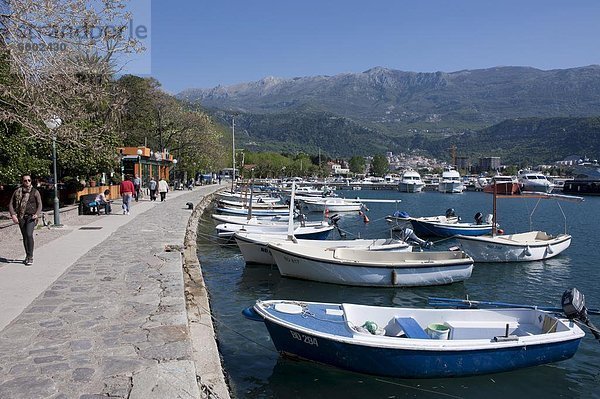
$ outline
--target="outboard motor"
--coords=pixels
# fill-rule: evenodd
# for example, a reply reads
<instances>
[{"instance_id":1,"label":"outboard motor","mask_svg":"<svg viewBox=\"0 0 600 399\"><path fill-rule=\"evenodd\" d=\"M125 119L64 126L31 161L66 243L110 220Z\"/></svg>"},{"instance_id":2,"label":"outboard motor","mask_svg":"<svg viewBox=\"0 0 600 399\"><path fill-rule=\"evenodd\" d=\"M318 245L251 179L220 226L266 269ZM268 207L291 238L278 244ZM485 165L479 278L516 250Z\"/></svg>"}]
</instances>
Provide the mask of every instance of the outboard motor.
<instances>
[{"instance_id":1,"label":"outboard motor","mask_svg":"<svg viewBox=\"0 0 600 399\"><path fill-rule=\"evenodd\" d=\"M400 237L403 241L417 244L418 245L423 248L429 248L434 244L430 241L426 241L418 237L411 228L406 227L401 230Z\"/></svg>"},{"instance_id":2,"label":"outboard motor","mask_svg":"<svg viewBox=\"0 0 600 399\"><path fill-rule=\"evenodd\" d=\"M481 212L477 212L474 216L475 223L478 225L479 225L483 224L483 214Z\"/></svg>"},{"instance_id":3,"label":"outboard motor","mask_svg":"<svg viewBox=\"0 0 600 399\"><path fill-rule=\"evenodd\" d=\"M335 226L341 238L346 238L346 233L342 231L338 225L338 222L341 218L341 216L337 214L335 214L329 217L331 225Z\"/></svg>"},{"instance_id":4,"label":"outboard motor","mask_svg":"<svg viewBox=\"0 0 600 399\"><path fill-rule=\"evenodd\" d=\"M454 217L456 216L455 211L453 208L449 208L448 210L447 208L445 215L448 219L450 217Z\"/></svg>"},{"instance_id":5,"label":"outboard motor","mask_svg":"<svg viewBox=\"0 0 600 399\"><path fill-rule=\"evenodd\" d=\"M563 294L561 302L563 311L568 319L574 320L578 320L586 325L590 330L596 339L600 341L600 331L593 325L589 319L586 306L585 305L585 296L575 288L566 290Z\"/></svg>"},{"instance_id":6,"label":"outboard motor","mask_svg":"<svg viewBox=\"0 0 600 399\"><path fill-rule=\"evenodd\" d=\"M298 217L301 226L304 227L306 226L306 220L307 218L305 214L301 213L300 213Z\"/></svg>"}]
</instances>

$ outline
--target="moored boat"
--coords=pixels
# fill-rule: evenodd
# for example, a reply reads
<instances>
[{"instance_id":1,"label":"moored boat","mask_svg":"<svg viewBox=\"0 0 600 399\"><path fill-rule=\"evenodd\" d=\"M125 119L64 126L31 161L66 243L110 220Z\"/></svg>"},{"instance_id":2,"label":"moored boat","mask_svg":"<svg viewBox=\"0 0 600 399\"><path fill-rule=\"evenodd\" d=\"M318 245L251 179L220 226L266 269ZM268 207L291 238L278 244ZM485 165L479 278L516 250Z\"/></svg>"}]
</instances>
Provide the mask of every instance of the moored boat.
<instances>
[{"instance_id":1,"label":"moored boat","mask_svg":"<svg viewBox=\"0 0 600 399\"><path fill-rule=\"evenodd\" d=\"M494 188L494 184L496 184L497 195L514 195L520 193L520 187L518 179L514 176L507 176L497 175L492 177L490 182L483 187L483 191L487 193L493 193Z\"/></svg>"},{"instance_id":2,"label":"moored boat","mask_svg":"<svg viewBox=\"0 0 600 399\"><path fill-rule=\"evenodd\" d=\"M260 234L238 231L234 235L237 244L243 256L246 263L275 264L275 262L268 247L268 243L285 242L291 242L300 245L310 245L316 248L364 248L373 251L412 251L412 246L403 241L392 239L365 239L343 240L307 240L294 238L290 238L286 235L264 234Z\"/></svg>"},{"instance_id":3,"label":"moored boat","mask_svg":"<svg viewBox=\"0 0 600 399\"><path fill-rule=\"evenodd\" d=\"M567 234L560 234L556 236L550 235L542 231L531 231L527 232L514 234L504 234L492 236L473 237L461 236L456 237L462 249L470 255L475 262L508 262L531 261L548 259L558 255L569 247L571 242L571 236Z\"/></svg>"},{"instance_id":4,"label":"moored boat","mask_svg":"<svg viewBox=\"0 0 600 399\"><path fill-rule=\"evenodd\" d=\"M426 378L457 377L502 372L570 359L576 352L585 333L574 321L561 315L535 308L479 309L436 309L383 307L344 303L340 304L283 300L260 301L243 312L247 318L264 322L275 347L281 354L319 362L355 372L401 378Z\"/></svg>"},{"instance_id":5,"label":"moored boat","mask_svg":"<svg viewBox=\"0 0 600 399\"><path fill-rule=\"evenodd\" d=\"M521 187L521 191L538 192L547 193L551 193L555 185L549 181L545 175L539 172L535 172L526 170L518 170L518 181Z\"/></svg>"},{"instance_id":6,"label":"moored boat","mask_svg":"<svg viewBox=\"0 0 600 399\"><path fill-rule=\"evenodd\" d=\"M464 190L464 186L461 179L459 172L452 168L445 168L442 174L442 177L438 185L438 191L442 193L462 193Z\"/></svg>"},{"instance_id":7,"label":"moored boat","mask_svg":"<svg viewBox=\"0 0 600 399\"><path fill-rule=\"evenodd\" d=\"M421 177L419 173L413 170L408 170L403 173L397 189L401 192L416 193L421 192L425 186L425 183L421 179Z\"/></svg>"},{"instance_id":8,"label":"moored boat","mask_svg":"<svg viewBox=\"0 0 600 399\"><path fill-rule=\"evenodd\" d=\"M285 242L269 243L268 247L282 276L329 283L359 286L388 287L442 285L466 280L471 276L473 260L464 252L442 251L407 252L369 251L365 249L349 248L315 248L309 245L297 245Z\"/></svg>"}]
</instances>

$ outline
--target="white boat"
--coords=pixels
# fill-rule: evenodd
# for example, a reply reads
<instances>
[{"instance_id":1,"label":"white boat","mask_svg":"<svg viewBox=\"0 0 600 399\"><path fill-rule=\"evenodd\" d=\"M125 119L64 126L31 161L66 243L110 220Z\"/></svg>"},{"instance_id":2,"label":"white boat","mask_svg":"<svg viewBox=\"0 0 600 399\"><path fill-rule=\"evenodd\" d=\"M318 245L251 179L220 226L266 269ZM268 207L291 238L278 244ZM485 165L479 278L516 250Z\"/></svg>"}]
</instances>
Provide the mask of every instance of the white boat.
<instances>
[{"instance_id":1,"label":"white boat","mask_svg":"<svg viewBox=\"0 0 600 399\"><path fill-rule=\"evenodd\" d=\"M238 231L233 235L246 263L276 264L268 247L268 243L284 242L288 242L300 245L309 245L315 248L365 248L371 251L412 251L412 246L403 241L392 239L366 239L344 240L310 240L290 238L286 235L280 234L276 235L272 234L260 234Z\"/></svg>"},{"instance_id":2,"label":"white boat","mask_svg":"<svg viewBox=\"0 0 600 399\"><path fill-rule=\"evenodd\" d=\"M222 223L243 224L270 224L273 222L283 222L287 224L289 219L289 215L265 216L252 216L249 220L247 216L226 215L220 214L212 214L211 217L215 220ZM249 223L247 222L252 221Z\"/></svg>"},{"instance_id":3,"label":"white boat","mask_svg":"<svg viewBox=\"0 0 600 399\"><path fill-rule=\"evenodd\" d=\"M467 252L471 256L475 262L508 262L531 261L547 259L551 258L559 254L568 248L571 242L571 236L567 234L561 234L553 236L541 231L530 231L528 232L513 234L503 234L491 236L456 236L463 251Z\"/></svg>"},{"instance_id":4,"label":"white boat","mask_svg":"<svg viewBox=\"0 0 600 399\"><path fill-rule=\"evenodd\" d=\"M519 170L517 178L521 187L521 191L541 192L546 193L551 193L554 188L554 184L548 180L546 176L539 172L536 172L524 170Z\"/></svg>"},{"instance_id":5,"label":"white boat","mask_svg":"<svg viewBox=\"0 0 600 399\"><path fill-rule=\"evenodd\" d=\"M252 209L260 210L286 209L290 207L284 204L252 202ZM218 202L219 206L224 207L232 208L234 209L247 208L250 206L250 202L245 202L226 200L219 200Z\"/></svg>"},{"instance_id":6,"label":"white boat","mask_svg":"<svg viewBox=\"0 0 600 399\"><path fill-rule=\"evenodd\" d=\"M548 259L558 255L568 248L571 242L571 236L566 233L566 217L565 221L565 233L554 236L542 231L531 231L513 234L499 234L496 225L496 203L497 193L494 189L492 232L491 236L471 237L460 235L454 237L458 242L462 250L466 252L477 262L509 262L534 261ZM578 197L554 194L525 192L518 198L550 198L580 202L584 198Z\"/></svg>"},{"instance_id":7,"label":"white boat","mask_svg":"<svg viewBox=\"0 0 600 399\"><path fill-rule=\"evenodd\" d=\"M289 230L288 224L278 225L245 225L224 223L222 224L218 224L215 228L219 238L232 238L235 232L241 231L245 231L253 233L266 234L274 234L287 235ZM326 222L322 222L317 225L305 226L298 224L294 224L292 234L299 238L322 240L326 239L335 226L330 225Z\"/></svg>"},{"instance_id":8,"label":"white boat","mask_svg":"<svg viewBox=\"0 0 600 399\"><path fill-rule=\"evenodd\" d=\"M464 190L464 186L461 179L459 172L452 168L445 168L438 186L438 191L442 193L462 193Z\"/></svg>"},{"instance_id":9,"label":"white boat","mask_svg":"<svg viewBox=\"0 0 600 399\"><path fill-rule=\"evenodd\" d=\"M309 245L301 245L285 242L271 243L268 246L282 276L329 283L359 286L394 287L407 286L418 286L441 285L465 280L470 277L474 261L464 252L443 251L439 252L428 251L422 252L399 252L373 251L353 248L317 249Z\"/></svg>"},{"instance_id":10,"label":"white boat","mask_svg":"<svg viewBox=\"0 0 600 399\"><path fill-rule=\"evenodd\" d=\"M249 319L265 323L274 346L281 354L322 363L357 372L397 378L430 378L457 377L502 372L569 359L575 354L585 333L578 325L583 317L574 321L566 310L567 317L559 312L542 310L536 307L497 308L493 309L437 309L388 307L341 303L325 303L287 300L257 301L253 307L244 309L243 314Z\"/></svg>"},{"instance_id":11,"label":"white boat","mask_svg":"<svg viewBox=\"0 0 600 399\"><path fill-rule=\"evenodd\" d=\"M399 185L399 191L402 192L414 193L421 192L425 186L425 183L421 179L421 177L419 173L413 170L406 170L402 175Z\"/></svg>"},{"instance_id":12,"label":"white boat","mask_svg":"<svg viewBox=\"0 0 600 399\"><path fill-rule=\"evenodd\" d=\"M310 212L323 212L327 210L330 212L337 212L360 211L364 206L361 200L355 199L346 199L337 197L329 198L318 198L302 198L302 202Z\"/></svg>"},{"instance_id":13,"label":"white boat","mask_svg":"<svg viewBox=\"0 0 600 399\"><path fill-rule=\"evenodd\" d=\"M265 195L259 195L255 194L251 195L247 193L243 193L237 192L233 193L227 192L221 192L216 194L220 201L222 200L248 204L251 198L253 203L275 203L280 202L280 198L276 197L272 197Z\"/></svg>"}]
</instances>

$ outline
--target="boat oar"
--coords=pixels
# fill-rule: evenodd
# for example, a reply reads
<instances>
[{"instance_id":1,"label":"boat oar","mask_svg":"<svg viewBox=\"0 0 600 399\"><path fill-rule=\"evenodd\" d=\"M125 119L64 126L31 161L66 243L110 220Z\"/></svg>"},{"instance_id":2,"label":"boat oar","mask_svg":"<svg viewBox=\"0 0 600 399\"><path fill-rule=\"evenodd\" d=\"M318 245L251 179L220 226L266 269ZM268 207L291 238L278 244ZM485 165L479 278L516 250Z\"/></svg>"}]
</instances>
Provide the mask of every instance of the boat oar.
<instances>
[{"instance_id":1,"label":"boat oar","mask_svg":"<svg viewBox=\"0 0 600 399\"><path fill-rule=\"evenodd\" d=\"M437 297L428 297L428 304L432 306L445 307L477 308L486 307L511 308L519 308L538 309L551 312L563 312L562 308L531 305L488 301L479 301L464 299L441 298ZM587 313L593 315L600 315L600 309L587 309Z\"/></svg>"}]
</instances>

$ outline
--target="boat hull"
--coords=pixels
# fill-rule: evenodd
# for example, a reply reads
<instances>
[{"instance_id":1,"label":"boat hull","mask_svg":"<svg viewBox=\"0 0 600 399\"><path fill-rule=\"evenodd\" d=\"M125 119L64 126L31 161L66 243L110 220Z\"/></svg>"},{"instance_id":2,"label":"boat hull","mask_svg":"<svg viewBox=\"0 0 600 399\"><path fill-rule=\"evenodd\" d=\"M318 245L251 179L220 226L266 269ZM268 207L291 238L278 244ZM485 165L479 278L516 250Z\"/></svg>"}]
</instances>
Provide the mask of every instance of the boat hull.
<instances>
[{"instance_id":1,"label":"boat hull","mask_svg":"<svg viewBox=\"0 0 600 399\"><path fill-rule=\"evenodd\" d=\"M438 186L438 191L441 193L456 194L461 193L463 192L465 187L464 187L462 183L453 181L448 182L442 181Z\"/></svg>"},{"instance_id":2,"label":"boat hull","mask_svg":"<svg viewBox=\"0 0 600 399\"><path fill-rule=\"evenodd\" d=\"M421 192L425 186L425 184L423 183L412 183L400 182L398 188L400 192L415 193Z\"/></svg>"},{"instance_id":3,"label":"boat hull","mask_svg":"<svg viewBox=\"0 0 600 399\"><path fill-rule=\"evenodd\" d=\"M277 242L286 241L287 237L283 236L272 239L257 240L242 234L235 234L235 240L246 263L269 264L276 264L268 247L269 242ZM372 250L407 251L412 250L412 247L402 242L392 245L382 245L375 247L369 247L369 244L379 240L314 240L313 246L321 248L332 247L330 248L340 247L370 248Z\"/></svg>"},{"instance_id":4,"label":"boat hull","mask_svg":"<svg viewBox=\"0 0 600 399\"><path fill-rule=\"evenodd\" d=\"M439 341L431 345L429 340L381 336L372 339L359 337L348 328L347 321L338 307L331 306L330 310L319 311L308 304L307 310L317 316L320 320L305 314L286 315L272 314L256 306L252 309L255 315L263 319L275 347L282 354L318 362L351 371L382 376L401 378L426 378L459 377L502 372L570 359L577 352L583 333L574 333L553 342L543 341L532 343L519 340L511 342L495 343L488 339L474 350L466 339L463 345L451 345L452 341ZM322 323L328 323L327 331L322 330Z\"/></svg>"},{"instance_id":5,"label":"boat hull","mask_svg":"<svg viewBox=\"0 0 600 399\"><path fill-rule=\"evenodd\" d=\"M413 263L400 261L395 264L383 266L364 262L356 263L343 260L335 261L329 261L303 256L284 250L275 245L268 246L282 276L327 283L355 286L386 287L399 287L445 285L466 280L471 276L473 265L470 258L451 264L442 265L433 262L423 261Z\"/></svg>"},{"instance_id":6,"label":"boat hull","mask_svg":"<svg viewBox=\"0 0 600 399\"><path fill-rule=\"evenodd\" d=\"M515 195L520 193L520 187L518 183L514 182L497 182L496 185L496 191L497 195ZM494 190L494 184L484 185L483 190L484 192L493 194Z\"/></svg>"},{"instance_id":7,"label":"boat hull","mask_svg":"<svg viewBox=\"0 0 600 399\"><path fill-rule=\"evenodd\" d=\"M424 221L416 219L411 219L410 221L416 234L420 236L428 236L451 237L456 235L477 236L491 234L492 230L492 224L487 224L478 225L472 224L467 224L463 225L451 223L448 224Z\"/></svg>"},{"instance_id":8,"label":"boat hull","mask_svg":"<svg viewBox=\"0 0 600 399\"><path fill-rule=\"evenodd\" d=\"M503 243L496 237L456 237L462 249L470 255L475 262L521 262L542 260L551 258L560 254L570 246L571 240L571 236L567 235L561 235L552 240L543 242L523 244L511 244Z\"/></svg>"}]
</instances>

